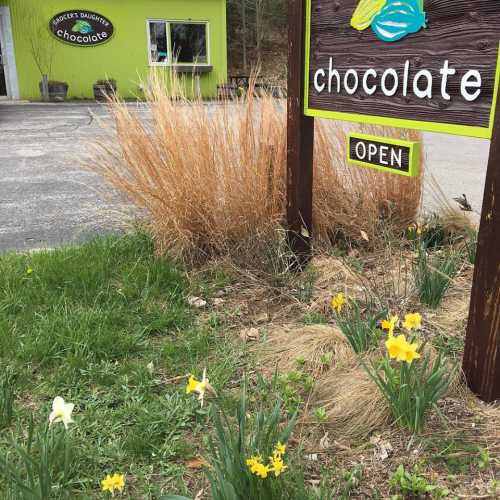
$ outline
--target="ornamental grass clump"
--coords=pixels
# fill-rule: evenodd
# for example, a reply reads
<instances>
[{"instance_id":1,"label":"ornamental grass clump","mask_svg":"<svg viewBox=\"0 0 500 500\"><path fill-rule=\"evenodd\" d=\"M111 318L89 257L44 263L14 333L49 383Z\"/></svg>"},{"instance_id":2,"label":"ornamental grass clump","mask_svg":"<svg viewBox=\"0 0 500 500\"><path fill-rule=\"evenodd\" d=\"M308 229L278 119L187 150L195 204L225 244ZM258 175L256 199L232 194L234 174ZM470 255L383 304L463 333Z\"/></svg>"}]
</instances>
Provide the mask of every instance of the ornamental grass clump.
<instances>
[{"instance_id":1,"label":"ornamental grass clump","mask_svg":"<svg viewBox=\"0 0 500 500\"><path fill-rule=\"evenodd\" d=\"M157 250L179 256L189 261L198 261L226 255L238 263L263 268L271 248L286 252L284 222L286 218L286 160L287 154L286 101L266 95L255 98L252 86L242 98L210 104L186 96L178 75L153 72L148 83L144 85L146 105L135 108L113 97L109 104L114 127L108 140L102 139L95 150L91 167L106 178L144 220L155 240ZM388 225L402 231L418 212L422 189L422 177L408 178L353 167L346 161L345 138L348 127L319 120L316 127L314 201L314 235L317 246L334 244L341 235L346 241L361 240L360 230L374 243L378 241L381 225ZM377 127L351 125L367 132L417 140L419 133Z\"/></svg>"},{"instance_id":2,"label":"ornamental grass clump","mask_svg":"<svg viewBox=\"0 0 500 500\"><path fill-rule=\"evenodd\" d=\"M446 393L454 377L455 369L451 369L446 360L439 354L434 356L420 345L414 332L421 327L421 316L417 313L406 314L402 327L407 331L396 335L395 331L399 326L398 316L392 316L382 323L382 328L389 330L385 346L388 354L379 362L372 362L364 367L371 378L376 384L387 401L393 417L398 424L414 433L419 433L423 431L426 418L428 413Z\"/></svg>"}]
</instances>

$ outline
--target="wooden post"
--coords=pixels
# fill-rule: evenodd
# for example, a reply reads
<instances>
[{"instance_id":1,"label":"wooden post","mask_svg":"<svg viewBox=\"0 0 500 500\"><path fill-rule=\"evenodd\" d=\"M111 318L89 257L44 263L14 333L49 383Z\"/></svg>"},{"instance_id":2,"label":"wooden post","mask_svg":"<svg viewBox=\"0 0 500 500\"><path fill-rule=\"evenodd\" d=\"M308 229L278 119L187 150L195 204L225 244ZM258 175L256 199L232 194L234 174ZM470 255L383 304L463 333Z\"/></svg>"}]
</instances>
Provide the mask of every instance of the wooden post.
<instances>
[{"instance_id":1,"label":"wooden post","mask_svg":"<svg viewBox=\"0 0 500 500\"><path fill-rule=\"evenodd\" d=\"M463 363L463 369L469 388L487 403L500 398L500 92L497 99L493 133L491 141L480 226L478 238L478 244L471 297L469 316Z\"/></svg>"},{"instance_id":2,"label":"wooden post","mask_svg":"<svg viewBox=\"0 0 500 500\"><path fill-rule=\"evenodd\" d=\"M288 96L287 119L287 211L288 241L291 249L296 257L295 263L301 269L311 259L312 218L313 149L314 145L314 118L304 116L305 31L306 5L306 0L289 0L288 5Z\"/></svg>"}]
</instances>

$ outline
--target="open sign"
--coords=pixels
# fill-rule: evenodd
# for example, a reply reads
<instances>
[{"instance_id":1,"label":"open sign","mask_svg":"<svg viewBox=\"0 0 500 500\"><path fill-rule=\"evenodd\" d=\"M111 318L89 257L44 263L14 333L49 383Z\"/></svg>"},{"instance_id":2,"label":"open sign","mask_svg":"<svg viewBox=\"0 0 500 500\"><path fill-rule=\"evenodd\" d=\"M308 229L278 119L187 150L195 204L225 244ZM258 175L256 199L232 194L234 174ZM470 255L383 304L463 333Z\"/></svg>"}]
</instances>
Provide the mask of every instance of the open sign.
<instances>
[{"instance_id":1,"label":"open sign","mask_svg":"<svg viewBox=\"0 0 500 500\"><path fill-rule=\"evenodd\" d=\"M348 158L349 162L362 166L412 177L418 175L419 151L419 143L389 138L379 137L363 134L351 133L348 137Z\"/></svg>"}]
</instances>

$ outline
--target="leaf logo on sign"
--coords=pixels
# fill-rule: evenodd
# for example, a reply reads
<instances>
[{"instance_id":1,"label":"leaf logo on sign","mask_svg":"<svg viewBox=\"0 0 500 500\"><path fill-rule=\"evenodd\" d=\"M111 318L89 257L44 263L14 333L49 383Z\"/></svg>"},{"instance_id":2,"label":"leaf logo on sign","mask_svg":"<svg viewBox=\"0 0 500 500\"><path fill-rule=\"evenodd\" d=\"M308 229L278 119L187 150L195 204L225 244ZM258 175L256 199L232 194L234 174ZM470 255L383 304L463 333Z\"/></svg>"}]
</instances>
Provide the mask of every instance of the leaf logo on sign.
<instances>
[{"instance_id":1,"label":"leaf logo on sign","mask_svg":"<svg viewBox=\"0 0 500 500\"><path fill-rule=\"evenodd\" d=\"M351 26L360 31L364 30L371 26L372 30L379 39L386 42L394 42L400 40L410 34L415 33L426 27L426 14L424 10L424 0L360 0L358 5L351 19Z\"/></svg>"},{"instance_id":2,"label":"leaf logo on sign","mask_svg":"<svg viewBox=\"0 0 500 500\"><path fill-rule=\"evenodd\" d=\"M75 24L72 29L73 32L81 33L82 34L86 34L93 33L94 30L89 22L82 20L77 20Z\"/></svg>"}]
</instances>

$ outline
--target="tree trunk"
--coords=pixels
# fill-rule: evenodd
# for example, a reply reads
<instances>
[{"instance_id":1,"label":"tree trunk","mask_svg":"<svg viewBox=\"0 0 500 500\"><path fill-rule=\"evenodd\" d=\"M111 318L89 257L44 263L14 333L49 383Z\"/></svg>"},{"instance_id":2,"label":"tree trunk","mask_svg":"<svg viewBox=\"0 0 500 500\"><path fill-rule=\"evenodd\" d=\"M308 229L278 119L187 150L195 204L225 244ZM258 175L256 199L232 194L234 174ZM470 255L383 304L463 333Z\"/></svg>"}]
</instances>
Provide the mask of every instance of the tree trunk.
<instances>
[{"instance_id":1,"label":"tree trunk","mask_svg":"<svg viewBox=\"0 0 500 500\"><path fill-rule=\"evenodd\" d=\"M243 67L243 71L246 76L248 68L247 53L247 28L246 15L247 3L246 5L247 0L241 0L242 16L242 28L243 34L242 47Z\"/></svg>"},{"instance_id":2,"label":"tree trunk","mask_svg":"<svg viewBox=\"0 0 500 500\"><path fill-rule=\"evenodd\" d=\"M262 43L264 35L263 17L264 4L264 0L256 0L256 48L257 64L260 68L262 57Z\"/></svg>"}]
</instances>

